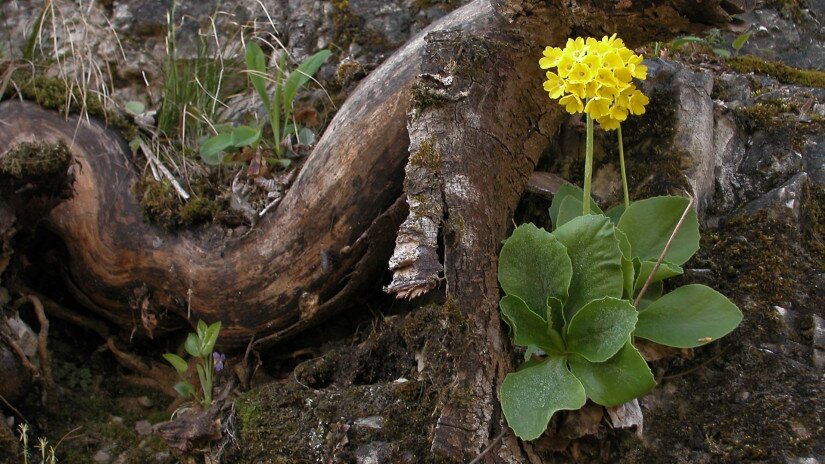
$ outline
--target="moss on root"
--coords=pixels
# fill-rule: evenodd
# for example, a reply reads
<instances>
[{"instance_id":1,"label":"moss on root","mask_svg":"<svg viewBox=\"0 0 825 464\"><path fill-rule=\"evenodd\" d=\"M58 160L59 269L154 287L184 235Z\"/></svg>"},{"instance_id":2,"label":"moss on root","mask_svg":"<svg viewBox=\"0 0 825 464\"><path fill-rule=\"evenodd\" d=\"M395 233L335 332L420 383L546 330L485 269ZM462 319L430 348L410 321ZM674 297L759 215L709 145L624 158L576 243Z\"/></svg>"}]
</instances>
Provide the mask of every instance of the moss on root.
<instances>
[{"instance_id":1,"label":"moss on root","mask_svg":"<svg viewBox=\"0 0 825 464\"><path fill-rule=\"evenodd\" d=\"M730 58L726 61L727 65L734 70L742 74L752 73L768 75L776 79L782 83L802 86L807 87L814 87L825 88L825 72L820 71L799 69L792 67L780 62L770 61L753 56L748 55Z\"/></svg>"},{"instance_id":2,"label":"moss on root","mask_svg":"<svg viewBox=\"0 0 825 464\"><path fill-rule=\"evenodd\" d=\"M150 177L146 177L135 183L134 192L139 202L144 219L165 229L170 230L191 227L210 222L216 219L222 210L221 205L215 199L215 192L206 182L193 185L193 196L187 201L182 201L168 181L157 181Z\"/></svg>"},{"instance_id":3,"label":"moss on root","mask_svg":"<svg viewBox=\"0 0 825 464\"><path fill-rule=\"evenodd\" d=\"M13 147L4 157L0 158L0 174L8 175L17 179L28 178L41 178L65 173L71 159L71 153L64 142L55 143L35 142L22 142Z\"/></svg>"},{"instance_id":4,"label":"moss on root","mask_svg":"<svg viewBox=\"0 0 825 464\"><path fill-rule=\"evenodd\" d=\"M138 127L127 117L107 110L96 95L81 93L79 88L67 85L66 81L59 78L33 74L27 69L18 69L12 73L12 80L17 86L8 86L4 95L0 95L0 99L12 98L16 95L35 102L45 108L59 111L69 114L85 113L90 116L99 118L120 132L124 139L130 140L138 136Z\"/></svg>"}]
</instances>

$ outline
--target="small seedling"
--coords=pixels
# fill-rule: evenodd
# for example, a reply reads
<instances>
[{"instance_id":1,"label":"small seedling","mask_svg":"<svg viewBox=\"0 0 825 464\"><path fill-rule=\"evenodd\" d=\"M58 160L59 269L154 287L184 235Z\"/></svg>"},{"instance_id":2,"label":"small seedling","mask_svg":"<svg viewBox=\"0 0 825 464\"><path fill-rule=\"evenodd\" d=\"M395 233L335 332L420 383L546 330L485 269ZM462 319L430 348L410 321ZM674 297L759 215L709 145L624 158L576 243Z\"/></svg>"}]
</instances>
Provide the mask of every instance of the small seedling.
<instances>
[{"instance_id":1,"label":"small seedling","mask_svg":"<svg viewBox=\"0 0 825 464\"><path fill-rule=\"evenodd\" d=\"M189 333L184 345L185 350L191 357L196 359L196 367L201 389L200 395L194 386L186 380L185 376L189 369L189 363L178 355L171 353L167 353L162 356L173 366L182 379L173 386L176 392L186 399L192 399L200 403L204 410L210 408L212 401L212 391L214 375L222 370L225 357L219 353L213 353L213 349L218 337L221 326L220 320L208 326L204 321L199 321L195 333Z\"/></svg>"}]
</instances>

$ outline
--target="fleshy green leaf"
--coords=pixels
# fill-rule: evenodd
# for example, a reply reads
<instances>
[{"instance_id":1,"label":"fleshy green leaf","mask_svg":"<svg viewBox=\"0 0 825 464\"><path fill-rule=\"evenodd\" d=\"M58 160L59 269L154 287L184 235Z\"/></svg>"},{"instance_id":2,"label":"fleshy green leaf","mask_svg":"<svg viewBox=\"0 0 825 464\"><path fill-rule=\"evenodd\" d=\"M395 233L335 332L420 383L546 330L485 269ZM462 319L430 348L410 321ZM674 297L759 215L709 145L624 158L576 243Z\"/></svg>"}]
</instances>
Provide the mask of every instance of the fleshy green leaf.
<instances>
[{"instance_id":1,"label":"fleshy green leaf","mask_svg":"<svg viewBox=\"0 0 825 464\"><path fill-rule=\"evenodd\" d=\"M606 298L592 301L580 309L570 321L567 336L567 351L578 354L592 362L603 362L609 359L618 352L627 341L636 324L637 318L637 311L628 301L614 298Z\"/></svg>"},{"instance_id":2,"label":"fleshy green leaf","mask_svg":"<svg viewBox=\"0 0 825 464\"><path fill-rule=\"evenodd\" d=\"M560 299L553 297L548 297L547 304L547 314L546 318L553 330L560 334L562 333L565 323L563 313L564 304Z\"/></svg>"},{"instance_id":3,"label":"fleshy green leaf","mask_svg":"<svg viewBox=\"0 0 825 464\"><path fill-rule=\"evenodd\" d=\"M200 383L202 389L205 389L207 385L207 380L204 366L201 364L197 364L196 366L199 379Z\"/></svg>"},{"instance_id":4,"label":"fleshy green leaf","mask_svg":"<svg viewBox=\"0 0 825 464\"><path fill-rule=\"evenodd\" d=\"M638 201L632 203L621 217L618 226L627 236L631 244L633 257L637 257L642 261L657 260L689 202L688 198L673 196L661 196ZM697 216L694 208L691 208L665 259L669 263L680 265L684 264L699 248L699 232Z\"/></svg>"},{"instance_id":5,"label":"fleshy green leaf","mask_svg":"<svg viewBox=\"0 0 825 464\"><path fill-rule=\"evenodd\" d=\"M652 303L662 296L664 287L663 282L659 281L651 284L636 307L640 311L645 309Z\"/></svg>"},{"instance_id":6,"label":"fleshy green leaf","mask_svg":"<svg viewBox=\"0 0 825 464\"><path fill-rule=\"evenodd\" d=\"M176 392L183 397L187 399L191 399L194 395L195 391L195 387L191 384L182 380L181 382L176 383L173 387Z\"/></svg>"},{"instance_id":7,"label":"fleshy green leaf","mask_svg":"<svg viewBox=\"0 0 825 464\"><path fill-rule=\"evenodd\" d=\"M679 266L666 262L662 262L650 283L654 283L662 281L668 278L680 275L683 273L683 269ZM639 263L638 277L636 279L634 290L640 290L649 277L656 263L653 261L644 261Z\"/></svg>"},{"instance_id":8,"label":"fleshy green leaf","mask_svg":"<svg viewBox=\"0 0 825 464\"><path fill-rule=\"evenodd\" d=\"M524 367L518 371L507 375L502 384L500 394L502 409L509 425L517 436L525 440L533 440L542 435L554 413L561 410L578 410L587 402L584 387L568 369L563 357L547 358L539 363L525 363Z\"/></svg>"},{"instance_id":9,"label":"fleshy green leaf","mask_svg":"<svg viewBox=\"0 0 825 464\"><path fill-rule=\"evenodd\" d=\"M634 335L663 345L680 348L690 348L700 346L722 337L737 327L743 318L742 313L733 303L720 293L704 285L694 284L681 287L663 296L639 313L639 318Z\"/></svg>"},{"instance_id":10,"label":"fleshy green leaf","mask_svg":"<svg viewBox=\"0 0 825 464\"><path fill-rule=\"evenodd\" d=\"M130 101L125 104L125 111L133 115L139 115L145 112L145 107L142 102L135 101Z\"/></svg>"},{"instance_id":11,"label":"fleshy green leaf","mask_svg":"<svg viewBox=\"0 0 825 464\"><path fill-rule=\"evenodd\" d=\"M267 90L267 81L266 72L267 74L266 59L264 53L260 46L254 42L248 42L246 46L245 60L249 73L250 81L267 109L271 108L270 99Z\"/></svg>"},{"instance_id":12,"label":"fleshy green leaf","mask_svg":"<svg viewBox=\"0 0 825 464\"><path fill-rule=\"evenodd\" d=\"M205 330L204 343L201 352L201 356L206 356L210 355L213 350L215 344L217 340L220 330L221 326L221 322L219 321L207 326L209 327Z\"/></svg>"},{"instance_id":13,"label":"fleshy green leaf","mask_svg":"<svg viewBox=\"0 0 825 464\"><path fill-rule=\"evenodd\" d=\"M179 374L184 374L188 369L188 365L186 361L179 356L175 354L171 353L167 353L162 356L176 369Z\"/></svg>"},{"instance_id":14,"label":"fleshy green leaf","mask_svg":"<svg viewBox=\"0 0 825 464\"><path fill-rule=\"evenodd\" d=\"M582 189L572 184L562 184L554 196L549 211L550 216L554 229L567 222L571 219L582 215L583 204L582 203L584 193ZM591 214L601 214L602 212L595 201L591 201ZM570 199L565 206L566 199Z\"/></svg>"},{"instance_id":15,"label":"fleshy green leaf","mask_svg":"<svg viewBox=\"0 0 825 464\"><path fill-rule=\"evenodd\" d=\"M311 145L315 143L316 137L315 132L308 128L304 127L298 131L298 143L304 145Z\"/></svg>"},{"instance_id":16,"label":"fleshy green leaf","mask_svg":"<svg viewBox=\"0 0 825 464\"><path fill-rule=\"evenodd\" d=\"M649 367L635 347L628 341L615 356L604 362L598 363L593 363L578 355L570 355L569 362L572 373L578 378L583 385L589 398L596 403L605 406L617 406L645 394L654 388L656 383Z\"/></svg>"},{"instance_id":17,"label":"fleshy green leaf","mask_svg":"<svg viewBox=\"0 0 825 464\"><path fill-rule=\"evenodd\" d=\"M564 310L565 321L570 321L574 314L583 306L593 300L608 297L622 298L624 279L621 264L621 252L614 231L614 227L607 217L600 215L589 215L576 218L558 228L553 234L567 249L567 254L571 261L573 273Z\"/></svg>"},{"instance_id":18,"label":"fleshy green leaf","mask_svg":"<svg viewBox=\"0 0 825 464\"><path fill-rule=\"evenodd\" d=\"M222 133L207 139L200 147L200 155L203 161L210 165L217 165L221 164L222 160L220 153L224 150L232 146L232 133Z\"/></svg>"},{"instance_id":19,"label":"fleshy green leaf","mask_svg":"<svg viewBox=\"0 0 825 464\"><path fill-rule=\"evenodd\" d=\"M563 352L564 348L557 346L557 341L550 337L548 322L529 309L525 302L516 296L508 295L500 300L500 307L503 319L507 322L513 334L514 344L520 346L527 346L534 345L542 349L546 352Z\"/></svg>"},{"instance_id":20,"label":"fleshy green leaf","mask_svg":"<svg viewBox=\"0 0 825 464\"><path fill-rule=\"evenodd\" d=\"M752 33L750 31L740 35L732 42L732 46L734 50L738 51L746 44L750 37Z\"/></svg>"},{"instance_id":21,"label":"fleshy green leaf","mask_svg":"<svg viewBox=\"0 0 825 464\"><path fill-rule=\"evenodd\" d=\"M241 147L254 145L260 137L261 133L261 129L243 125L241 125L234 128L232 132L232 146L240 148Z\"/></svg>"},{"instance_id":22,"label":"fleshy green leaf","mask_svg":"<svg viewBox=\"0 0 825 464\"><path fill-rule=\"evenodd\" d=\"M548 296L564 300L567 296L567 289L570 283L572 272L571 264L564 247L552 234L531 224L524 224L514 230L513 234L505 241L500 254L498 270L498 279L506 294L520 297L533 312L545 319Z\"/></svg>"},{"instance_id":23,"label":"fleshy green leaf","mask_svg":"<svg viewBox=\"0 0 825 464\"><path fill-rule=\"evenodd\" d=\"M295 70L287 77L283 87L283 101L285 106L291 106L297 92L303 85L305 85L331 55L331 51L327 50L322 50L309 57ZM284 119L289 120L289 118Z\"/></svg>"},{"instance_id":24,"label":"fleshy green leaf","mask_svg":"<svg viewBox=\"0 0 825 464\"><path fill-rule=\"evenodd\" d=\"M623 277L623 298L632 298L633 286L635 275L635 269L632 259L631 246L625 234L620 229L616 228L614 230L617 239L619 243L619 247L622 254L621 264Z\"/></svg>"},{"instance_id":25,"label":"fleshy green leaf","mask_svg":"<svg viewBox=\"0 0 825 464\"><path fill-rule=\"evenodd\" d=\"M625 204L621 203L609 209L605 213L606 216L610 218L614 225L617 225L619 221L625 210Z\"/></svg>"},{"instance_id":26,"label":"fleshy green leaf","mask_svg":"<svg viewBox=\"0 0 825 464\"><path fill-rule=\"evenodd\" d=\"M195 333L191 333L187 336L184 347L187 353L191 356L196 357L200 357L200 345L198 337Z\"/></svg>"}]
</instances>

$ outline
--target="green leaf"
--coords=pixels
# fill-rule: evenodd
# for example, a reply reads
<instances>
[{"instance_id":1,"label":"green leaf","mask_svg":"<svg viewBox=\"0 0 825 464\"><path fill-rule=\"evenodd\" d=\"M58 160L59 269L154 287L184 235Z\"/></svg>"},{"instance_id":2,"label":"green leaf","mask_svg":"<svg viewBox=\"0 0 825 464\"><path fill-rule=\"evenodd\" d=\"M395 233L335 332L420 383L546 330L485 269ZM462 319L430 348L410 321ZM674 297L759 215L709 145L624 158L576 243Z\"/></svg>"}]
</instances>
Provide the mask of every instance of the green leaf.
<instances>
[{"instance_id":1,"label":"green leaf","mask_svg":"<svg viewBox=\"0 0 825 464\"><path fill-rule=\"evenodd\" d=\"M636 273L632 259L631 250L631 246L625 234L619 229L615 227L614 232L619 243L619 247L622 254L621 263L623 278L623 298L632 299L634 278Z\"/></svg>"},{"instance_id":2,"label":"green leaf","mask_svg":"<svg viewBox=\"0 0 825 464\"><path fill-rule=\"evenodd\" d=\"M722 337L729 333L739 325L743 317L740 310L722 294L704 285L694 284L681 287L661 297L639 314L639 318L634 335L663 345L680 348L690 348L699 346Z\"/></svg>"},{"instance_id":3,"label":"green leaf","mask_svg":"<svg viewBox=\"0 0 825 464\"><path fill-rule=\"evenodd\" d=\"M295 71L288 76L284 84L283 91L283 98L284 106L291 106L294 99L299 89L308 82L311 78L326 61L331 55L331 51L327 50L322 50L307 58Z\"/></svg>"},{"instance_id":4,"label":"green leaf","mask_svg":"<svg viewBox=\"0 0 825 464\"><path fill-rule=\"evenodd\" d=\"M607 217L600 215L589 215L576 218L558 228L553 234L567 249L567 253L571 261L573 273L564 310L565 321L570 321L574 314L583 306L593 300L609 297L619 298L623 295L624 278L621 265L622 255L614 231L614 227Z\"/></svg>"},{"instance_id":5,"label":"green leaf","mask_svg":"<svg viewBox=\"0 0 825 464\"><path fill-rule=\"evenodd\" d=\"M206 322L200 319L196 325L196 329L198 337L201 342L205 339L208 326Z\"/></svg>"},{"instance_id":6,"label":"green leaf","mask_svg":"<svg viewBox=\"0 0 825 464\"><path fill-rule=\"evenodd\" d=\"M593 363L580 356L573 354L569 359L569 364L572 372L580 381L583 385L589 398L596 403L605 406L615 406L620 405L645 394L654 388L656 383L649 367L641 355L632 344L628 341L616 355L603 363Z\"/></svg>"},{"instance_id":7,"label":"green leaf","mask_svg":"<svg viewBox=\"0 0 825 464\"><path fill-rule=\"evenodd\" d=\"M195 387L191 384L182 380L181 382L176 383L173 387L176 392L183 397L187 399L191 399L195 393Z\"/></svg>"},{"instance_id":8,"label":"green leaf","mask_svg":"<svg viewBox=\"0 0 825 464\"><path fill-rule=\"evenodd\" d=\"M196 357L200 357L200 343L198 337L195 333L188 334L184 347L187 353L191 356Z\"/></svg>"},{"instance_id":9,"label":"green leaf","mask_svg":"<svg viewBox=\"0 0 825 464\"><path fill-rule=\"evenodd\" d=\"M126 112L135 115L139 115L145 112L145 107L143 103L136 101L130 101L125 104L124 108Z\"/></svg>"},{"instance_id":10,"label":"green leaf","mask_svg":"<svg viewBox=\"0 0 825 464\"><path fill-rule=\"evenodd\" d=\"M651 282L652 283L660 282L666 279L683 274L683 269L679 266L669 263L663 261L659 267ZM640 290L649 277L656 263L653 261L644 261L639 263L638 274L634 287L634 290Z\"/></svg>"},{"instance_id":11,"label":"green leaf","mask_svg":"<svg viewBox=\"0 0 825 464\"><path fill-rule=\"evenodd\" d=\"M584 193L582 189L572 184L562 184L554 196L549 210L550 218L555 229L571 219L582 215ZM591 200L591 214L602 214L601 210L595 202ZM570 199L565 207L564 203L566 199ZM565 214L560 215L563 209Z\"/></svg>"},{"instance_id":12,"label":"green leaf","mask_svg":"<svg viewBox=\"0 0 825 464\"><path fill-rule=\"evenodd\" d=\"M514 230L513 234L505 241L500 254L498 269L498 279L505 293L521 298L533 312L545 319L548 297L554 297L564 301L567 297L567 291L572 275L571 264L564 247L552 234L531 224L524 224Z\"/></svg>"},{"instance_id":13,"label":"green leaf","mask_svg":"<svg viewBox=\"0 0 825 464\"><path fill-rule=\"evenodd\" d=\"M232 133L222 133L209 138L200 146L200 156L204 162L210 165L219 165L222 161L221 152L232 145Z\"/></svg>"},{"instance_id":14,"label":"green leaf","mask_svg":"<svg viewBox=\"0 0 825 464\"><path fill-rule=\"evenodd\" d=\"M634 202L630 205L620 219L618 226L627 236L631 244L633 257L637 257L642 261L657 260L662 252L673 231L689 202L688 198L673 196L660 196ZM677 265L683 265L699 248L699 230L697 217L695 209L691 208L670 249L664 260Z\"/></svg>"},{"instance_id":15,"label":"green leaf","mask_svg":"<svg viewBox=\"0 0 825 464\"><path fill-rule=\"evenodd\" d=\"M728 50L721 48L713 48L713 52L718 56L724 58L728 58L731 56L731 52Z\"/></svg>"},{"instance_id":16,"label":"green leaf","mask_svg":"<svg viewBox=\"0 0 825 464\"><path fill-rule=\"evenodd\" d=\"M567 335L567 348L569 352L578 354L592 362L603 362L609 359L618 352L627 341L636 324L637 318L637 312L630 302L615 298L605 298L598 300L592 301L579 310L572 319L569 324Z\"/></svg>"},{"instance_id":17,"label":"green leaf","mask_svg":"<svg viewBox=\"0 0 825 464\"><path fill-rule=\"evenodd\" d=\"M556 352L560 354L565 348L557 346L557 342L549 334L550 329L548 322L529 309L524 301L514 295L508 295L500 300L500 306L502 317L510 328L513 334L514 344L520 346L526 346L534 345L547 352Z\"/></svg>"},{"instance_id":18,"label":"green leaf","mask_svg":"<svg viewBox=\"0 0 825 464\"><path fill-rule=\"evenodd\" d=\"M662 281L659 281L650 285L645 293L639 303L636 307L637 310L642 311L655 301L662 296L664 286Z\"/></svg>"},{"instance_id":19,"label":"green leaf","mask_svg":"<svg viewBox=\"0 0 825 464\"><path fill-rule=\"evenodd\" d=\"M249 42L246 46L245 60L249 73L250 81L264 104L265 108L271 108L270 99L267 90L267 75L266 58L262 49L256 42Z\"/></svg>"},{"instance_id":20,"label":"green leaf","mask_svg":"<svg viewBox=\"0 0 825 464\"><path fill-rule=\"evenodd\" d=\"M302 145L311 145L315 142L316 138L316 134L310 129L305 127L298 130L298 143Z\"/></svg>"},{"instance_id":21,"label":"green leaf","mask_svg":"<svg viewBox=\"0 0 825 464\"><path fill-rule=\"evenodd\" d=\"M502 384L500 394L502 409L509 425L518 437L524 440L532 440L538 438L546 429L550 419L556 411L580 409L586 403L586 394L583 386L567 368L564 357L546 359L539 363L525 363L524 367L518 371L507 375Z\"/></svg>"},{"instance_id":22,"label":"green leaf","mask_svg":"<svg viewBox=\"0 0 825 464\"><path fill-rule=\"evenodd\" d=\"M698 37L692 36L684 36L676 39L671 42L671 50L678 51L680 48L689 43L706 43L706 40Z\"/></svg>"},{"instance_id":23,"label":"green leaf","mask_svg":"<svg viewBox=\"0 0 825 464\"><path fill-rule=\"evenodd\" d=\"M220 331L221 326L221 322L219 321L212 324L205 330L204 343L201 352L201 356L210 356L212 352Z\"/></svg>"},{"instance_id":24,"label":"green leaf","mask_svg":"<svg viewBox=\"0 0 825 464\"><path fill-rule=\"evenodd\" d=\"M131 150L132 153L135 154L137 153L141 146L141 141L140 137L135 137L137 138L133 139L129 142L129 146Z\"/></svg>"},{"instance_id":25,"label":"green leaf","mask_svg":"<svg viewBox=\"0 0 825 464\"><path fill-rule=\"evenodd\" d=\"M176 369L176 371L181 375L185 373L188 369L188 365L186 361L179 356L175 354L171 353L167 353L162 356Z\"/></svg>"},{"instance_id":26,"label":"green leaf","mask_svg":"<svg viewBox=\"0 0 825 464\"><path fill-rule=\"evenodd\" d=\"M239 125L233 129L231 136L232 138L232 146L240 148L242 147L255 145L261 136L261 129L243 125Z\"/></svg>"},{"instance_id":27,"label":"green leaf","mask_svg":"<svg viewBox=\"0 0 825 464\"><path fill-rule=\"evenodd\" d=\"M609 217L614 224L617 225L621 217L625 211L625 204L621 203L609 209L605 214L605 215Z\"/></svg>"},{"instance_id":28,"label":"green leaf","mask_svg":"<svg viewBox=\"0 0 825 464\"><path fill-rule=\"evenodd\" d=\"M547 313L546 318L552 328L556 333L561 334L565 324L563 313L564 304L560 299L553 297L548 297L547 304Z\"/></svg>"},{"instance_id":29,"label":"green leaf","mask_svg":"<svg viewBox=\"0 0 825 464\"><path fill-rule=\"evenodd\" d=\"M732 46L736 51L738 51L746 44L750 37L752 33L751 32L747 32L740 35L733 41Z\"/></svg>"}]
</instances>

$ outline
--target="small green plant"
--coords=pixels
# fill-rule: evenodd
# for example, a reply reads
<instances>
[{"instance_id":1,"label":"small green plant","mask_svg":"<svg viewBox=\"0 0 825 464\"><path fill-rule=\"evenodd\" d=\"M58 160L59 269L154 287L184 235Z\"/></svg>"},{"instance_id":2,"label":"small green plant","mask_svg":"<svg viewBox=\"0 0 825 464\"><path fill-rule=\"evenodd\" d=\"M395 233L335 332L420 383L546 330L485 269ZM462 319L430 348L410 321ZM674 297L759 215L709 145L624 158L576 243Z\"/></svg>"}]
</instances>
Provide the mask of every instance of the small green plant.
<instances>
[{"instance_id":1,"label":"small green plant","mask_svg":"<svg viewBox=\"0 0 825 464\"><path fill-rule=\"evenodd\" d=\"M584 112L587 116L584 189L568 185L559 188L548 211L554 228L552 233L530 224L519 226L505 242L499 257L498 278L505 295L500 302L501 316L510 328L515 345L527 347L526 360L516 372L507 375L498 393L505 418L518 437L530 441L541 436L556 411L580 409L588 399L603 406L617 406L649 392L656 384L652 372L634 344L635 337L677 348L691 348L704 345L733 331L743 319L739 309L723 295L704 285L687 285L664 294L663 280L683 274L682 266L699 248L699 225L692 198L661 196L633 202L629 199L620 124L629 114L640 115L649 101L632 83L630 78L645 79L647 71L640 58L614 36L601 39L569 39L564 49L547 46L539 63L542 68L558 68L558 74L548 71L544 89L570 113ZM624 202L604 213L590 198L594 118L604 130L617 129Z\"/></svg>"},{"instance_id":2,"label":"small green plant","mask_svg":"<svg viewBox=\"0 0 825 464\"><path fill-rule=\"evenodd\" d=\"M170 139L178 138L182 146L193 143L209 133L208 129L222 105L222 100L227 90L227 77L232 75L237 64L233 61L224 59L224 55L230 52L232 41L228 40L221 44L216 31L214 20L217 10L210 16L211 32L198 31L197 46L195 57L191 59L180 58L177 43L177 29L175 22L176 0L167 15L166 57L163 68L163 100L157 113L157 126L159 131Z\"/></svg>"},{"instance_id":3,"label":"small green plant","mask_svg":"<svg viewBox=\"0 0 825 464\"><path fill-rule=\"evenodd\" d=\"M693 36L683 36L673 40L670 45L670 50L676 52L690 44L696 44L708 48L717 56L723 58L728 58L732 56L731 52L727 47L726 42L718 29L714 29L704 38ZM733 54L737 54L742 49L749 39L752 33L749 31L738 36L731 42L730 46L733 50Z\"/></svg>"},{"instance_id":4,"label":"small green plant","mask_svg":"<svg viewBox=\"0 0 825 464\"><path fill-rule=\"evenodd\" d=\"M275 154L275 161L285 165L289 161L284 159L285 148L282 142L290 134L294 132L300 144L311 144L315 137L311 130L301 127L292 117L293 104L298 91L310 80L332 53L328 50L322 50L309 57L292 72L286 75L287 54L281 55L274 78L268 75L265 53L257 43L249 42L246 47L245 58L247 69L251 83L265 107L273 138L272 149ZM209 164L216 165L223 162L222 152L249 146L257 150L262 131L262 127L238 126L217 129L217 134L204 141L200 151L202 159ZM275 90L271 96L267 88L268 81L274 83Z\"/></svg>"},{"instance_id":5,"label":"small green plant","mask_svg":"<svg viewBox=\"0 0 825 464\"><path fill-rule=\"evenodd\" d=\"M221 326L220 320L208 326L204 321L199 321L195 333L189 333L184 344L185 351L196 360L196 368L201 390L200 395L194 386L186 380L185 376L190 368L189 363L178 355L171 353L167 353L162 356L173 366L182 379L173 387L178 394L187 399L192 399L200 403L203 409L208 409L212 402L212 391L214 375L222 370L225 358L222 354L212 351L218 338Z\"/></svg>"}]
</instances>

